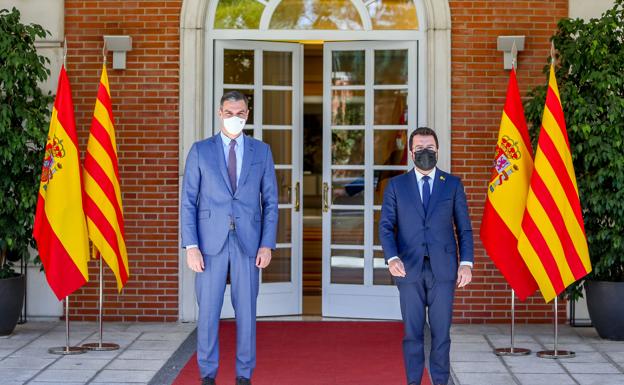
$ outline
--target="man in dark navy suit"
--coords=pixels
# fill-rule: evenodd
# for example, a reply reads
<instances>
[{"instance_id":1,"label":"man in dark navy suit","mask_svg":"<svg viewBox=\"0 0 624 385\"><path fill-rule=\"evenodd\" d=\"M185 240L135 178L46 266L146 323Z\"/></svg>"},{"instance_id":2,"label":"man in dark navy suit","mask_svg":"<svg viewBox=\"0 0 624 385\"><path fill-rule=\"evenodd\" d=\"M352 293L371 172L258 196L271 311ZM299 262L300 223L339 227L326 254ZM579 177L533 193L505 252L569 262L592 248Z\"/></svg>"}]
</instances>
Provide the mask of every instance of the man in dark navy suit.
<instances>
[{"instance_id":1,"label":"man in dark navy suit","mask_svg":"<svg viewBox=\"0 0 624 385\"><path fill-rule=\"evenodd\" d=\"M430 372L434 385L447 384L450 372L450 328L452 320L452 308L455 286L462 288L471 282L474 256L472 229L464 189L459 178L436 168L439 147L436 132L429 128L421 126L410 135L410 152L415 168L390 180L385 188L379 230L386 261L399 289L401 310L405 329L403 344L404 360L408 384L420 384L424 368L424 325L427 314L431 333Z\"/></svg>"}]
</instances>

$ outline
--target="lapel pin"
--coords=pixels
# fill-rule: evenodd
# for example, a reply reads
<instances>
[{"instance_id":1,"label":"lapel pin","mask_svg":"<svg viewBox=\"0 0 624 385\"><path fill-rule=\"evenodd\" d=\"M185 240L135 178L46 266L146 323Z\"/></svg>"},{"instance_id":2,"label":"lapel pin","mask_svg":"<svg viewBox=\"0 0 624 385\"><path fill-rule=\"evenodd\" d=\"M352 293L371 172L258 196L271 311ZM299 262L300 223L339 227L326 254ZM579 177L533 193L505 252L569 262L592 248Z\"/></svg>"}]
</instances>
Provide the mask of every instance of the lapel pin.
<instances>
[{"instance_id":1,"label":"lapel pin","mask_svg":"<svg viewBox=\"0 0 624 385\"><path fill-rule=\"evenodd\" d=\"M445 181L446 177L445 179L445 176L441 175L439 178L441 179L439 180Z\"/></svg>"}]
</instances>

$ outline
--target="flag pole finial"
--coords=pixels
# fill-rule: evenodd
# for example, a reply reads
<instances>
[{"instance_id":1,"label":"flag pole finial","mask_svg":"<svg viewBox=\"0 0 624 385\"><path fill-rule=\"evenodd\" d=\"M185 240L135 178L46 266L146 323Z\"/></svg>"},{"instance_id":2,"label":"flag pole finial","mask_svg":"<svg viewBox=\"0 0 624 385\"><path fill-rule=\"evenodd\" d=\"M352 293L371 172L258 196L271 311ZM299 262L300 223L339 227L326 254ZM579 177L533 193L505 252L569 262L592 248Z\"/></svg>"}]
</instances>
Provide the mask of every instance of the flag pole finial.
<instances>
[{"instance_id":1,"label":"flag pole finial","mask_svg":"<svg viewBox=\"0 0 624 385\"><path fill-rule=\"evenodd\" d=\"M516 45L516 41L514 39L511 51L511 60L512 70L514 70L515 71L517 67L517 56L518 50Z\"/></svg>"},{"instance_id":2,"label":"flag pole finial","mask_svg":"<svg viewBox=\"0 0 624 385\"><path fill-rule=\"evenodd\" d=\"M107 62L107 52L106 41L104 38L104 42L102 50L103 62L105 66Z\"/></svg>"},{"instance_id":3,"label":"flag pole finial","mask_svg":"<svg viewBox=\"0 0 624 385\"><path fill-rule=\"evenodd\" d=\"M554 65L555 61L555 50L554 41L551 40L550 57L550 64L553 65Z\"/></svg>"},{"instance_id":4,"label":"flag pole finial","mask_svg":"<svg viewBox=\"0 0 624 385\"><path fill-rule=\"evenodd\" d=\"M67 70L66 56L67 58L67 40L65 36L63 46L63 65Z\"/></svg>"}]
</instances>

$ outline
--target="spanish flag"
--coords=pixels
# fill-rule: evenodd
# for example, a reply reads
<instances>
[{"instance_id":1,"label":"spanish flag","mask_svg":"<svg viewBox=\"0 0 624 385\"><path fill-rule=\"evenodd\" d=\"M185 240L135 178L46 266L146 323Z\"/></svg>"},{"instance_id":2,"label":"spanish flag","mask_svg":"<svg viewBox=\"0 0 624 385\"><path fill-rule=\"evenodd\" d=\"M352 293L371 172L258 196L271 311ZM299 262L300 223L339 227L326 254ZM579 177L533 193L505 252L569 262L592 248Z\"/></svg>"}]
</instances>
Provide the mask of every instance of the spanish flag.
<instances>
[{"instance_id":1,"label":"spanish flag","mask_svg":"<svg viewBox=\"0 0 624 385\"><path fill-rule=\"evenodd\" d=\"M533 170L533 155L516 78L516 72L513 68L510 74L505 105L503 110L491 173L480 231L480 236L487 253L520 299L524 300L537 290L537 285L525 263L517 250L518 237L524 212L531 174Z\"/></svg>"},{"instance_id":2,"label":"spanish flag","mask_svg":"<svg viewBox=\"0 0 624 385\"><path fill-rule=\"evenodd\" d=\"M114 273L116 278L118 291L121 291L129 276L128 258L125 243L124 224L117 153L110 91L105 64L102 71L88 142L84 166L85 196L85 206L89 235L96 253L101 256Z\"/></svg>"},{"instance_id":3,"label":"spanish flag","mask_svg":"<svg viewBox=\"0 0 624 385\"><path fill-rule=\"evenodd\" d=\"M33 233L49 285L60 301L88 282L88 269L89 247L86 222L83 207L83 195L78 146L70 84L64 66L60 72L57 93L53 107L49 131L46 144Z\"/></svg>"},{"instance_id":4,"label":"spanish flag","mask_svg":"<svg viewBox=\"0 0 624 385\"><path fill-rule=\"evenodd\" d=\"M533 172L518 244L518 249L537 283L545 300L549 302L575 281L582 278L590 272L591 268L579 196L561 102L553 66L551 65L547 94Z\"/></svg>"}]
</instances>

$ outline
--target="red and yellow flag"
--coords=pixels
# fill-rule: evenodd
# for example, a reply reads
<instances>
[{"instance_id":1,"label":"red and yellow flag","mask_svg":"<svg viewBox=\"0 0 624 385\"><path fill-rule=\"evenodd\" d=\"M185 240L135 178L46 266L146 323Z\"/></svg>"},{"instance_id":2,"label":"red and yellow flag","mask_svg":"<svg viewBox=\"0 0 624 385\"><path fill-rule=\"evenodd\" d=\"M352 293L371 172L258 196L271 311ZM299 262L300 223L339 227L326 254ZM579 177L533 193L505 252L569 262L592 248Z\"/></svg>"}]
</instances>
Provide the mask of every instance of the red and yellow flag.
<instances>
[{"instance_id":1,"label":"red and yellow flag","mask_svg":"<svg viewBox=\"0 0 624 385\"><path fill-rule=\"evenodd\" d=\"M578 191L560 97L553 68L551 64L547 94L533 172L525 211L522 223L522 231L518 241L518 249L537 283L546 302L550 301L572 283L589 273L591 268Z\"/></svg>"},{"instance_id":2,"label":"red and yellow flag","mask_svg":"<svg viewBox=\"0 0 624 385\"><path fill-rule=\"evenodd\" d=\"M526 202L526 198L533 166L533 156L516 77L515 69L512 69L509 80L506 101L503 111L488 190L480 232L480 236L487 253L501 272L520 299L524 300L537 289L537 285L517 249L517 243Z\"/></svg>"},{"instance_id":3,"label":"red and yellow flag","mask_svg":"<svg viewBox=\"0 0 624 385\"><path fill-rule=\"evenodd\" d=\"M101 256L115 274L118 290L121 291L129 276L128 258L125 243L124 224L117 154L111 98L106 69L104 64L101 76L90 132L84 166L85 198L85 208L90 239L96 252Z\"/></svg>"},{"instance_id":4,"label":"red and yellow flag","mask_svg":"<svg viewBox=\"0 0 624 385\"><path fill-rule=\"evenodd\" d=\"M83 195L78 146L70 84L64 66L60 72L57 93L52 111L44 158L33 233L49 285L59 300L69 295L82 286L88 281L88 269L89 247L86 222L83 207Z\"/></svg>"}]
</instances>

